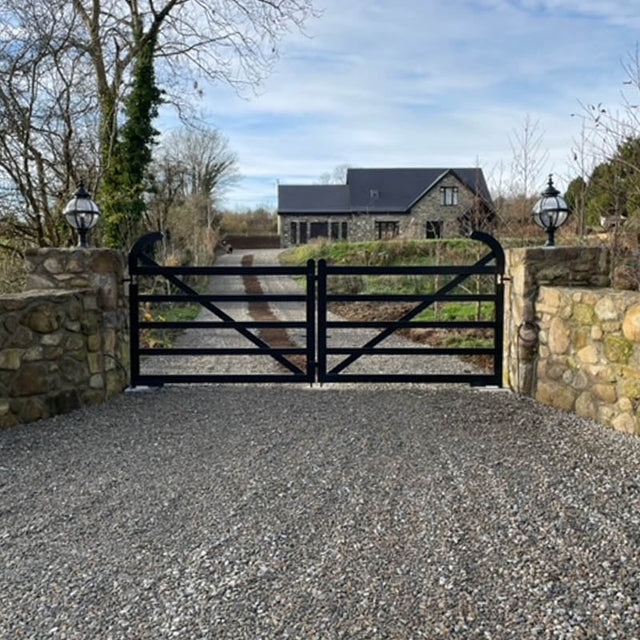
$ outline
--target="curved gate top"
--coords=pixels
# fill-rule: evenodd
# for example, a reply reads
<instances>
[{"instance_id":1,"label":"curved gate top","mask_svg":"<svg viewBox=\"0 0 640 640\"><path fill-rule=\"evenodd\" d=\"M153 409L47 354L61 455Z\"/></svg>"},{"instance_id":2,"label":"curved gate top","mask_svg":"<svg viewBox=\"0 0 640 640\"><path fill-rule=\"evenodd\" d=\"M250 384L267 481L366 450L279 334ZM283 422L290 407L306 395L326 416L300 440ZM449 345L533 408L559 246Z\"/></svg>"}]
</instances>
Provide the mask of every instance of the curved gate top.
<instances>
[{"instance_id":1,"label":"curved gate top","mask_svg":"<svg viewBox=\"0 0 640 640\"><path fill-rule=\"evenodd\" d=\"M131 385L161 385L167 383L230 382L460 382L476 385L502 386L505 254L498 241L487 233L476 231L469 237L486 245L488 253L473 264L442 266L337 266L311 260L304 266L222 266L172 267L159 265L147 251L164 236L158 232L145 235L135 243L129 255L131 351ZM142 364L155 356L241 356L263 356L278 363L279 373L204 373L194 370L187 373L144 373ZM490 370L474 368L463 372L413 371L402 373L381 369L375 372L363 371L362 359L381 361L380 356L392 356L407 362L418 356L433 360L436 356L465 357L482 356L485 363L490 362ZM296 278L295 293L280 293L245 291L241 293L200 293L184 280L189 276L223 276L261 279L270 276ZM153 347L140 345L141 331L172 329L209 332L225 329L242 336L247 346ZM442 283L427 292L405 293L344 292L331 285L333 279L355 278L365 281L378 277L408 277ZM479 346L425 346L405 340L389 346L380 346L387 338L412 329L479 332L492 336ZM299 318L281 320L273 314L266 319L240 320L221 307L230 302L243 304L297 302L303 309ZM145 318L143 306L164 303L196 303L208 313L194 321L167 322ZM368 305L404 305L401 316L392 320L345 319L330 313L333 304ZM490 311L490 318L479 315L474 319L448 319L432 311L452 303L468 307L471 303ZM161 278L171 284L171 293L139 292L140 281L145 278ZM295 339L272 341L268 331L295 334ZM474 277L485 283L471 291L467 285ZM344 336L352 335L356 344L345 345ZM336 345L334 336L343 336Z\"/></svg>"}]
</instances>

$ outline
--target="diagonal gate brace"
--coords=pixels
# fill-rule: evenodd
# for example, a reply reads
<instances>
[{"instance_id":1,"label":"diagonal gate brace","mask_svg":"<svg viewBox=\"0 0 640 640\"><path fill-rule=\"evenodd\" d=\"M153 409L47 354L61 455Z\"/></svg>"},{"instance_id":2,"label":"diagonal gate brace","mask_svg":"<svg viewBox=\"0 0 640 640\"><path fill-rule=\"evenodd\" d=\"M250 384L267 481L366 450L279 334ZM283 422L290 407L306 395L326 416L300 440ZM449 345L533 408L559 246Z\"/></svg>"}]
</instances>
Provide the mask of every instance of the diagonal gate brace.
<instances>
[{"instance_id":1,"label":"diagonal gate brace","mask_svg":"<svg viewBox=\"0 0 640 640\"><path fill-rule=\"evenodd\" d=\"M468 274L460 274L436 292L425 297L425 301L420 303L413 309L405 314L392 325L385 329L360 348L365 349L371 349L391 335L402 326L400 325L407 322L433 304L439 296L445 294L454 289L468 278ZM333 375L339 373L358 359L364 354L352 354L329 371L328 374ZM494 253L490 253L475 263L472 268L480 267L484 266L496 257Z\"/></svg>"},{"instance_id":2,"label":"diagonal gate brace","mask_svg":"<svg viewBox=\"0 0 640 640\"><path fill-rule=\"evenodd\" d=\"M235 327L235 330L258 347L262 351L266 352L279 363L296 375L305 375L305 372L285 358L278 354L271 353L271 347L265 342L250 331L242 327ZM234 319L214 304L205 300L197 300L197 302L226 323L235 323ZM178 278L171 274L165 274L165 277L174 285L184 292L195 297L199 296L198 292ZM137 257L148 266L161 268L156 262L144 254L141 254Z\"/></svg>"}]
</instances>

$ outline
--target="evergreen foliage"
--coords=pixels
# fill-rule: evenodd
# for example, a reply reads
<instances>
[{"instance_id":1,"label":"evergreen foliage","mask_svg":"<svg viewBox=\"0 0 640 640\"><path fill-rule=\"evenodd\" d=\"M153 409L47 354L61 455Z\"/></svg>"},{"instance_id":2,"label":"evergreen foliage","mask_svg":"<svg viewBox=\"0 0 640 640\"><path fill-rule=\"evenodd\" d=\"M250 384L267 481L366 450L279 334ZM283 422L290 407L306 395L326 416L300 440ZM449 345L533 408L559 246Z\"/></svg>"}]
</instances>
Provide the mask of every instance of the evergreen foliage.
<instances>
[{"instance_id":1,"label":"evergreen foliage","mask_svg":"<svg viewBox=\"0 0 640 640\"><path fill-rule=\"evenodd\" d=\"M581 200L586 192L587 184L581 176L579 176L571 181L568 186L565 195L565 199L571 211L575 211L580 206Z\"/></svg>"},{"instance_id":2,"label":"evergreen foliage","mask_svg":"<svg viewBox=\"0 0 640 640\"><path fill-rule=\"evenodd\" d=\"M158 108L162 101L161 92L156 85L154 67L155 40L152 38L140 43L140 51L136 61L131 90L126 100L124 112L126 120L119 130L115 149L105 171L100 195L103 214L104 245L115 248L125 248L138 234L138 230L146 210L144 198L146 171L152 160L152 147L158 134L152 123L158 112Z\"/></svg>"},{"instance_id":3,"label":"evergreen foliage","mask_svg":"<svg viewBox=\"0 0 640 640\"><path fill-rule=\"evenodd\" d=\"M599 227L601 218L627 216L631 219L640 217L640 138L627 138L617 146L615 153L608 159L595 167L586 184L581 177L576 178L569 184L566 194L567 202L573 211L580 205L582 199L588 225Z\"/></svg>"}]
</instances>

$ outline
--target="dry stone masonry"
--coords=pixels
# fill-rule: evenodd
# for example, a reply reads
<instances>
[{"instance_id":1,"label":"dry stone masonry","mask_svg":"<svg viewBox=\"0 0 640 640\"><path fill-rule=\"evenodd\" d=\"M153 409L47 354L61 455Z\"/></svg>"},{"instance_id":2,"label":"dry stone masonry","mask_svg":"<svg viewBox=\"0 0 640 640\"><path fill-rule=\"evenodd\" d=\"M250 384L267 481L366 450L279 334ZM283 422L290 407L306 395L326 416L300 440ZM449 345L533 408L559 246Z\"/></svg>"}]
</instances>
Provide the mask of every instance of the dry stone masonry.
<instances>
[{"instance_id":1,"label":"dry stone masonry","mask_svg":"<svg viewBox=\"0 0 640 640\"><path fill-rule=\"evenodd\" d=\"M505 385L525 395L535 395L535 373L538 354L538 327L536 313L536 302L541 286L577 286L598 288L609 286L609 255L607 249L600 247L531 247L506 250L505 317Z\"/></svg>"},{"instance_id":2,"label":"dry stone masonry","mask_svg":"<svg viewBox=\"0 0 640 640\"><path fill-rule=\"evenodd\" d=\"M128 380L128 315L124 287L124 256L118 252L104 249L32 249L27 254L27 266L30 273L26 292L0 297L0 426L8 426L62 413L87 404L94 404L122 391Z\"/></svg>"},{"instance_id":3,"label":"dry stone masonry","mask_svg":"<svg viewBox=\"0 0 640 640\"><path fill-rule=\"evenodd\" d=\"M640 433L640 293L635 291L620 291L609 288L609 253L603 247L557 247L516 249L507 251L507 279L505 309L505 385L518 392L535 397L543 403L590 418L627 433Z\"/></svg>"},{"instance_id":4,"label":"dry stone masonry","mask_svg":"<svg viewBox=\"0 0 640 640\"><path fill-rule=\"evenodd\" d=\"M536 398L543 402L601 422L628 433L640 433L638 415L640 407L640 293L608 289L562 288L541 287L536 306L540 332L540 341L537 379Z\"/></svg>"}]
</instances>

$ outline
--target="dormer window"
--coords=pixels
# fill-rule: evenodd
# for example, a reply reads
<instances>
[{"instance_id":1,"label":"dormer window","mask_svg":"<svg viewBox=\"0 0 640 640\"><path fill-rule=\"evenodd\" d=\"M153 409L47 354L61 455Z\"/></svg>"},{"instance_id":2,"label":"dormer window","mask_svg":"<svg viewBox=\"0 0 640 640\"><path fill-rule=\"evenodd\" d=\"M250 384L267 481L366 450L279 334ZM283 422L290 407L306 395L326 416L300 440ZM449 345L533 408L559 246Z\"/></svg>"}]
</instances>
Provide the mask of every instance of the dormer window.
<instances>
[{"instance_id":1,"label":"dormer window","mask_svg":"<svg viewBox=\"0 0 640 640\"><path fill-rule=\"evenodd\" d=\"M370 199L371 201L375 201L379 199L379 190L377 189L370 189Z\"/></svg>"},{"instance_id":2,"label":"dormer window","mask_svg":"<svg viewBox=\"0 0 640 640\"><path fill-rule=\"evenodd\" d=\"M451 206L458 205L458 187L440 187L441 201L441 205L447 206Z\"/></svg>"}]
</instances>

